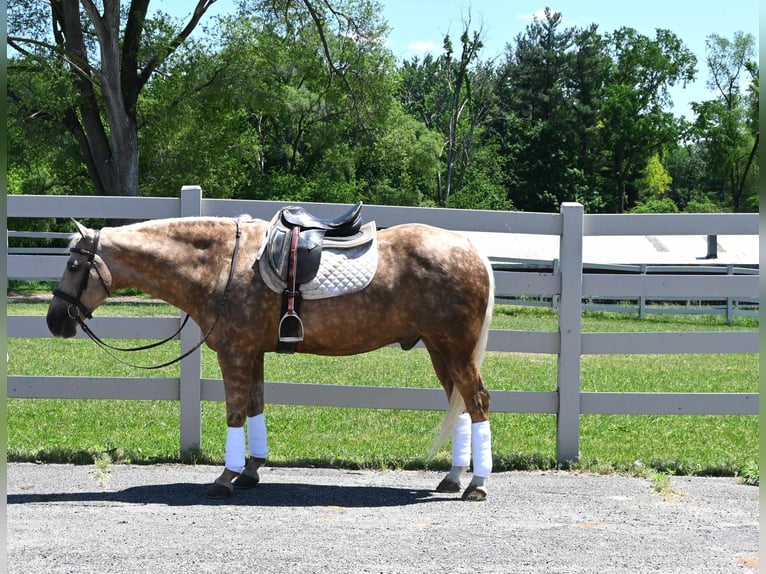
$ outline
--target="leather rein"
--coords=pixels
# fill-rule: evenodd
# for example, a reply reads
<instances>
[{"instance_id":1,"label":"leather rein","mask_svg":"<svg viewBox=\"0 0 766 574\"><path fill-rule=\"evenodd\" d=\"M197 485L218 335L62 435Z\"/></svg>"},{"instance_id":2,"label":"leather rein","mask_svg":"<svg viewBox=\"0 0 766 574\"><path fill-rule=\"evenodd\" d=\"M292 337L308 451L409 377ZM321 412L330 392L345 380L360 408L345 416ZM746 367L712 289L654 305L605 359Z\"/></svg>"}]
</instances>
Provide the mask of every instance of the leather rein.
<instances>
[{"instance_id":1,"label":"leather rein","mask_svg":"<svg viewBox=\"0 0 766 574\"><path fill-rule=\"evenodd\" d=\"M67 312L68 316L77 321L84 333L103 350L115 360L125 365L135 368L151 370L166 367L181 361L202 346L215 328L227 301L236 266L242 232L240 219L235 219L236 227L235 243L231 257L229 273L222 297L213 323L198 343L193 347L176 358L158 365L148 366L134 364L126 361L115 355L112 351L132 352L146 350L158 347L172 340L178 336L186 325L191 316L186 315L179 329L168 337L160 341L137 347L126 348L112 345L102 340L90 329L80 315L84 315L88 319L92 318L92 312L82 303L81 298L87 287L91 270L95 270L107 295L112 295L96 264L96 254L100 237L100 230L96 231L92 247L88 250L76 247L70 248L70 252L86 256L86 263L87 267L79 286L78 293L73 297L56 287L52 294L70 303Z\"/></svg>"}]
</instances>

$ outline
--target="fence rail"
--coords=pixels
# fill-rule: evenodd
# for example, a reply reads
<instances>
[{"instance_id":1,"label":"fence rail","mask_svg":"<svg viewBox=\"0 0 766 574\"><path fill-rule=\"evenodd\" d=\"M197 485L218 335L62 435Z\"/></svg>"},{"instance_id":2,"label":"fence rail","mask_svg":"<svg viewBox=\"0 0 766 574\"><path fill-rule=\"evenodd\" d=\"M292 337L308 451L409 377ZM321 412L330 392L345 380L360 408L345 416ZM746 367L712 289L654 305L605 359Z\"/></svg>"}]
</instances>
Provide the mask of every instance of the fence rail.
<instances>
[{"instance_id":1,"label":"fence rail","mask_svg":"<svg viewBox=\"0 0 766 574\"><path fill-rule=\"evenodd\" d=\"M420 222L460 231L507 232L560 236L560 260L554 272L495 271L497 294L557 298L559 332L491 330L487 346L490 351L553 354L558 356L556 391L492 391L493 412L548 413L557 415L557 459L561 462L579 460L580 414L695 414L758 415L758 393L628 393L582 392L580 386L581 359L585 354L758 353L758 332L583 333L580 325L586 298L608 297L618 299L664 297L682 299L700 297L758 299L758 275L689 276L645 274L583 273L582 244L585 235L659 235L758 234L757 214L646 215L585 215L580 204L566 203L558 214L502 212L375 206L365 206L366 219L375 220L379 228L406 222ZM201 377L201 350L181 360L178 378L29 376L8 375L6 396L13 398L180 400L181 449L189 449L201 445L200 401L223 401L223 381ZM7 196L8 218L62 217L151 219L198 215L237 216L243 213L269 220L283 202L205 199L197 186L184 187L179 198L103 198L60 196ZM427 410L441 410L445 407L442 389L393 388L284 382L266 382L267 403L317 406ZM170 335L180 327L180 317L95 317L91 326L104 338L159 339ZM65 266L59 249L50 253L9 251L7 270L10 279L56 280ZM44 317L8 316L8 337L50 338ZM181 352L193 348L202 334L196 325L180 334ZM301 204L320 216L332 216L341 210L336 204Z\"/></svg>"},{"instance_id":2,"label":"fence rail","mask_svg":"<svg viewBox=\"0 0 766 574\"><path fill-rule=\"evenodd\" d=\"M692 314L725 315L728 324L733 324L736 316L759 317L759 299L755 297L683 297L685 298L655 296L651 298L636 295L618 300L607 297L586 297L582 310L637 314L640 319L644 319L650 314L668 314L677 315ZM583 263L583 273L654 274L693 275L758 275L759 271L758 267L730 264L721 265L709 264L695 265L639 264L605 264ZM558 270L559 260L540 260L500 257L491 257L493 268L497 271L512 271L517 272L534 270L556 274ZM509 304L528 306L547 307L558 310L558 296L518 297L514 294L506 294L497 292L499 301Z\"/></svg>"}]
</instances>

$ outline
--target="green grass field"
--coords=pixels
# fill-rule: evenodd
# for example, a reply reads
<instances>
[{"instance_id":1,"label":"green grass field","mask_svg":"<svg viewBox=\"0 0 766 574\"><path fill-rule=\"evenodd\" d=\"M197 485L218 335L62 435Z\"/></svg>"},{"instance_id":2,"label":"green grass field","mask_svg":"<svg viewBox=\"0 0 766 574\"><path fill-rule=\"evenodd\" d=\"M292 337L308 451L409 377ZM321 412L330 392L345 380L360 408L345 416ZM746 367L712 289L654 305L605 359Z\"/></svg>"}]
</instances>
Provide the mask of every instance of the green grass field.
<instances>
[{"instance_id":1,"label":"green grass field","mask_svg":"<svg viewBox=\"0 0 766 574\"><path fill-rule=\"evenodd\" d=\"M179 405L171 401L117 401L14 399L8 401L8 460L91 463L105 453L118 462L146 463L183 460L179 447ZM738 475L752 473L758 462L758 422L755 416L641 416L589 415L581 417L581 468L607 472L661 472L703 475ZM443 413L437 412L304 407L267 405L271 464L338 466L353 468L446 468L449 463L448 444L433 460L425 458ZM584 356L582 364L583 391L758 392L758 356L754 354L713 355L644 355ZM268 355L266 365L266 380L368 385L438 387L426 351L387 348L368 354L343 358ZM9 374L88 376L141 376L147 374L116 363L87 340L9 339ZM555 415L493 413L492 417L495 470L555 468ZM556 387L556 357L548 355L489 353L482 369L486 385L491 389L553 391ZM757 320L740 318L730 327L720 316L651 316L645 320L621 314L585 313L582 330L593 332L723 330L758 330ZM202 403L203 444L190 459L222 464L226 421L223 403ZM557 316L543 308L497 306L493 328L550 331L557 330ZM99 315L175 314L173 309L160 303L107 303L98 310ZM141 354L141 363L150 364L167 360L178 354L178 343ZM37 315L46 313L45 303L9 303L8 314ZM204 350L203 377L221 378L213 352ZM157 377L177 376L177 366L150 373Z\"/></svg>"}]
</instances>

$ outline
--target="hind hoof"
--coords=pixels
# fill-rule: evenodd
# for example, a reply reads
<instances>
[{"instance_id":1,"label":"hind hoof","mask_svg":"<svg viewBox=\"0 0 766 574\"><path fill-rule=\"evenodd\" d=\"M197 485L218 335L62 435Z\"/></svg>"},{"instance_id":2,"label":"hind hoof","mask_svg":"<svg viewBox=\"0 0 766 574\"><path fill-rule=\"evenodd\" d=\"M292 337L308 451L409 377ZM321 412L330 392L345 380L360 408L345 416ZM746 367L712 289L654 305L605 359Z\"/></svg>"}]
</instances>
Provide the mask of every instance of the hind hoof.
<instances>
[{"instance_id":1,"label":"hind hoof","mask_svg":"<svg viewBox=\"0 0 766 574\"><path fill-rule=\"evenodd\" d=\"M452 481L447 477L445 477L439 484L436 488L436 492L449 493L455 493L460 492L461 484Z\"/></svg>"},{"instance_id":2,"label":"hind hoof","mask_svg":"<svg viewBox=\"0 0 766 574\"><path fill-rule=\"evenodd\" d=\"M471 484L465 490L462 495L462 500L469 501L482 501L486 500L487 496L487 490L483 486L479 486Z\"/></svg>"}]
</instances>

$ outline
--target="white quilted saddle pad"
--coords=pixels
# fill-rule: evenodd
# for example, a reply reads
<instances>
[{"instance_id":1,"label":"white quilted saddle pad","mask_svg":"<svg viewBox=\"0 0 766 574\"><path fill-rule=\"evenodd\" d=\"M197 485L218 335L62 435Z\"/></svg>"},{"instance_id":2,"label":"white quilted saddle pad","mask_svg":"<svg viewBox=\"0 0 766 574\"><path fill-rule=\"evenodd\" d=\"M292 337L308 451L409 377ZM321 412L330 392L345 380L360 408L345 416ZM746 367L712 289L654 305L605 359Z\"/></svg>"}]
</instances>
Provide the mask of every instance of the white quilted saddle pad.
<instances>
[{"instance_id":1,"label":"white quilted saddle pad","mask_svg":"<svg viewBox=\"0 0 766 574\"><path fill-rule=\"evenodd\" d=\"M322 299L354 293L367 287L374 277L378 263L378 250L374 222L369 222L362 227L372 235L372 240L361 245L345 248L333 247L334 238L326 238L322 251L319 268L315 277L310 281L299 286L302 299ZM272 270L266 257L260 256L259 261L259 270L264 281L271 290L280 294L288 287Z\"/></svg>"}]
</instances>

